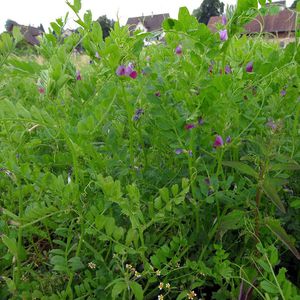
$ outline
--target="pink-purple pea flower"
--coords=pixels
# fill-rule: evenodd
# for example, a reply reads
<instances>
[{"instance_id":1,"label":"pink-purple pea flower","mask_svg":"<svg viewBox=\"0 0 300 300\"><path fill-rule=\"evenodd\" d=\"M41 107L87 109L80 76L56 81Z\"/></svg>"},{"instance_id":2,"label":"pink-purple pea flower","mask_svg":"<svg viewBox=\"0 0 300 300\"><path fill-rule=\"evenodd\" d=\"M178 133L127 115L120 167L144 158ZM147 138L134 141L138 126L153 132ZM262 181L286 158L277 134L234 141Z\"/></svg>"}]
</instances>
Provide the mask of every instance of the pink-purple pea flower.
<instances>
[{"instance_id":1,"label":"pink-purple pea flower","mask_svg":"<svg viewBox=\"0 0 300 300\"><path fill-rule=\"evenodd\" d=\"M222 16L222 22L221 20L222 24L223 25L225 26L227 23L227 19L225 15Z\"/></svg>"},{"instance_id":2,"label":"pink-purple pea flower","mask_svg":"<svg viewBox=\"0 0 300 300\"><path fill-rule=\"evenodd\" d=\"M133 117L133 121L138 121L144 113L144 110L140 108L141 109L137 109L134 116Z\"/></svg>"},{"instance_id":3,"label":"pink-purple pea flower","mask_svg":"<svg viewBox=\"0 0 300 300\"><path fill-rule=\"evenodd\" d=\"M225 68L225 74L229 74L232 73L231 67L228 65L226 65Z\"/></svg>"},{"instance_id":4,"label":"pink-purple pea flower","mask_svg":"<svg viewBox=\"0 0 300 300\"><path fill-rule=\"evenodd\" d=\"M220 39L221 41L225 41L228 40L228 34L226 29L222 30L219 31Z\"/></svg>"},{"instance_id":5,"label":"pink-purple pea flower","mask_svg":"<svg viewBox=\"0 0 300 300\"><path fill-rule=\"evenodd\" d=\"M270 118L266 124L266 126L272 129L272 130L276 130L277 128L277 124L271 119Z\"/></svg>"},{"instance_id":6,"label":"pink-purple pea flower","mask_svg":"<svg viewBox=\"0 0 300 300\"><path fill-rule=\"evenodd\" d=\"M183 52L182 47L183 46L179 45L175 48L175 52L177 55L181 55Z\"/></svg>"},{"instance_id":7,"label":"pink-purple pea flower","mask_svg":"<svg viewBox=\"0 0 300 300\"><path fill-rule=\"evenodd\" d=\"M219 135L217 135L213 145L214 148L222 147L224 144L222 137Z\"/></svg>"},{"instance_id":8,"label":"pink-purple pea flower","mask_svg":"<svg viewBox=\"0 0 300 300\"><path fill-rule=\"evenodd\" d=\"M40 94L44 94L45 92L45 88L40 86L39 88L38 86L38 91Z\"/></svg>"},{"instance_id":9,"label":"pink-purple pea flower","mask_svg":"<svg viewBox=\"0 0 300 300\"><path fill-rule=\"evenodd\" d=\"M124 76L125 74L125 68L127 68L123 65L122 65L118 66L118 67L116 71L116 74L119 76Z\"/></svg>"},{"instance_id":10,"label":"pink-purple pea flower","mask_svg":"<svg viewBox=\"0 0 300 300\"><path fill-rule=\"evenodd\" d=\"M178 155L182 154L184 151L183 149L179 148L175 150L175 153Z\"/></svg>"},{"instance_id":11,"label":"pink-purple pea flower","mask_svg":"<svg viewBox=\"0 0 300 300\"><path fill-rule=\"evenodd\" d=\"M122 76L131 77L133 79L135 79L137 77L137 73L134 69L133 63L132 65L131 63L126 66L122 65L121 65L117 68L116 73L118 76Z\"/></svg>"},{"instance_id":12,"label":"pink-purple pea flower","mask_svg":"<svg viewBox=\"0 0 300 300\"><path fill-rule=\"evenodd\" d=\"M246 72L250 73L253 72L253 63L251 60L246 66Z\"/></svg>"},{"instance_id":13,"label":"pink-purple pea flower","mask_svg":"<svg viewBox=\"0 0 300 300\"><path fill-rule=\"evenodd\" d=\"M81 74L79 70L77 70L76 73L76 80L79 80L77 81L82 80Z\"/></svg>"},{"instance_id":14,"label":"pink-purple pea flower","mask_svg":"<svg viewBox=\"0 0 300 300\"><path fill-rule=\"evenodd\" d=\"M161 95L160 91L156 91L155 94L156 97L161 97Z\"/></svg>"},{"instance_id":15,"label":"pink-purple pea flower","mask_svg":"<svg viewBox=\"0 0 300 300\"><path fill-rule=\"evenodd\" d=\"M287 94L286 90L282 89L284 90L281 90L280 94L282 97L286 96L286 92Z\"/></svg>"},{"instance_id":16,"label":"pink-purple pea flower","mask_svg":"<svg viewBox=\"0 0 300 300\"><path fill-rule=\"evenodd\" d=\"M190 124L186 124L185 127L186 130L190 130L196 127L195 124L191 123Z\"/></svg>"},{"instance_id":17,"label":"pink-purple pea flower","mask_svg":"<svg viewBox=\"0 0 300 300\"><path fill-rule=\"evenodd\" d=\"M230 136L227 136L225 141L226 141L227 144L231 143L232 140Z\"/></svg>"},{"instance_id":18,"label":"pink-purple pea flower","mask_svg":"<svg viewBox=\"0 0 300 300\"><path fill-rule=\"evenodd\" d=\"M198 125L202 126L203 124L204 126L204 121L203 117L200 117L198 120Z\"/></svg>"}]
</instances>

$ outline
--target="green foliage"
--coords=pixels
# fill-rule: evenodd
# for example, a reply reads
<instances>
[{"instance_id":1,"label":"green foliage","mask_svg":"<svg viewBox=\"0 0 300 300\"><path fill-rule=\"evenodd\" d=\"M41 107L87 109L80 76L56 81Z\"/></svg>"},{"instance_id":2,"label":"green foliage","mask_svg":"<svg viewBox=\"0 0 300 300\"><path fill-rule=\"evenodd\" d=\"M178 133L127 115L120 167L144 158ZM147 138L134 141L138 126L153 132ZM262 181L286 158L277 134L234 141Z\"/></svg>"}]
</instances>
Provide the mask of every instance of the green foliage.
<instances>
[{"instance_id":1,"label":"green foliage","mask_svg":"<svg viewBox=\"0 0 300 300\"><path fill-rule=\"evenodd\" d=\"M193 11L193 15L197 18L197 20L201 23L207 24L211 16L219 16L223 14L224 10L224 3L219 0L204 0L201 4L199 8L198 8Z\"/></svg>"},{"instance_id":2,"label":"green foliage","mask_svg":"<svg viewBox=\"0 0 300 300\"><path fill-rule=\"evenodd\" d=\"M103 39L105 33L98 22L94 22L90 11L80 14L81 1L67 3L73 9L80 27L77 34L61 38L66 19L58 19L52 23L53 33L45 34L38 49L39 60L21 58L16 51L20 33L2 34L0 40L0 256L0 299L156 299L161 295L166 299L251 299L299 299L300 174L299 105L299 41L282 48L259 37L240 36L245 22L258 13L256 1L240 1L228 25L220 25L218 29L228 29L230 39L221 42L219 33L213 33L184 8L179 9L178 19L168 19L163 22L164 43L144 47L144 39L152 35L139 33L131 35L127 27L116 22L108 37ZM92 64L76 64L72 53L81 41ZM136 79L126 75L132 68L137 72ZM248 62L253 62L253 72L246 72ZM120 74L120 66L127 67L125 75Z\"/></svg>"},{"instance_id":3,"label":"green foliage","mask_svg":"<svg viewBox=\"0 0 300 300\"><path fill-rule=\"evenodd\" d=\"M111 30L113 29L115 21L113 20L108 19L106 15L105 15L98 17L97 21L100 25L102 29L103 35L103 39L104 39L109 36Z\"/></svg>"}]
</instances>

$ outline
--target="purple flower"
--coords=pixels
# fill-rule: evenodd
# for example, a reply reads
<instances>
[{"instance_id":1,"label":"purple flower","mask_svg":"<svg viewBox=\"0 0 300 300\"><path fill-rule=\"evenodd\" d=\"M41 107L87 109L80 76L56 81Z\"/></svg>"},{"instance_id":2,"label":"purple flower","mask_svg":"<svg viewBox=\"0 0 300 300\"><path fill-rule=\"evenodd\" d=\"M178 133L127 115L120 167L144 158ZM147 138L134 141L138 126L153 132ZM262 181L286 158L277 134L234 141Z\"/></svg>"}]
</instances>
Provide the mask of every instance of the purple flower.
<instances>
[{"instance_id":1,"label":"purple flower","mask_svg":"<svg viewBox=\"0 0 300 300\"><path fill-rule=\"evenodd\" d=\"M219 33L221 41L225 41L228 40L228 34L226 29L222 30L220 30Z\"/></svg>"},{"instance_id":2,"label":"purple flower","mask_svg":"<svg viewBox=\"0 0 300 300\"><path fill-rule=\"evenodd\" d=\"M286 90L281 90L280 94L282 97L286 96L286 92L287 94Z\"/></svg>"},{"instance_id":3,"label":"purple flower","mask_svg":"<svg viewBox=\"0 0 300 300\"><path fill-rule=\"evenodd\" d=\"M41 87L38 87L38 91L40 94L44 94L45 92L45 88Z\"/></svg>"},{"instance_id":4,"label":"purple flower","mask_svg":"<svg viewBox=\"0 0 300 300\"><path fill-rule=\"evenodd\" d=\"M232 140L230 136L227 136L225 141L226 141L227 144L231 143Z\"/></svg>"},{"instance_id":5,"label":"purple flower","mask_svg":"<svg viewBox=\"0 0 300 300\"><path fill-rule=\"evenodd\" d=\"M117 68L116 73L118 76L124 76L125 75L125 71L126 67L123 65L121 65Z\"/></svg>"},{"instance_id":6,"label":"purple flower","mask_svg":"<svg viewBox=\"0 0 300 300\"><path fill-rule=\"evenodd\" d=\"M204 120L201 116L198 120L198 125L200 125L200 126L204 125Z\"/></svg>"},{"instance_id":7,"label":"purple flower","mask_svg":"<svg viewBox=\"0 0 300 300\"><path fill-rule=\"evenodd\" d=\"M76 73L76 80L82 80L82 78L79 70L77 70Z\"/></svg>"},{"instance_id":8,"label":"purple flower","mask_svg":"<svg viewBox=\"0 0 300 300\"><path fill-rule=\"evenodd\" d=\"M250 73L253 72L253 63L251 60L246 66L246 72Z\"/></svg>"},{"instance_id":9,"label":"purple flower","mask_svg":"<svg viewBox=\"0 0 300 300\"><path fill-rule=\"evenodd\" d=\"M231 67L228 65L226 65L225 68L225 74L229 74L232 73Z\"/></svg>"},{"instance_id":10,"label":"purple flower","mask_svg":"<svg viewBox=\"0 0 300 300\"><path fill-rule=\"evenodd\" d=\"M101 59L101 57L97 51L95 54L95 56L97 59Z\"/></svg>"},{"instance_id":11,"label":"purple flower","mask_svg":"<svg viewBox=\"0 0 300 300\"><path fill-rule=\"evenodd\" d=\"M156 91L158 92L155 92L155 96L157 97L161 97L161 95L160 91Z\"/></svg>"},{"instance_id":12,"label":"purple flower","mask_svg":"<svg viewBox=\"0 0 300 300\"><path fill-rule=\"evenodd\" d=\"M136 79L137 77L137 71L132 71L129 75L132 79Z\"/></svg>"},{"instance_id":13,"label":"purple flower","mask_svg":"<svg viewBox=\"0 0 300 300\"><path fill-rule=\"evenodd\" d=\"M175 52L177 55L181 55L183 51L182 48L182 46L180 45L178 45L175 50Z\"/></svg>"},{"instance_id":14,"label":"purple flower","mask_svg":"<svg viewBox=\"0 0 300 300\"><path fill-rule=\"evenodd\" d=\"M277 128L277 124L271 119L270 118L266 124L266 126L272 129L272 130L276 130Z\"/></svg>"},{"instance_id":15,"label":"purple flower","mask_svg":"<svg viewBox=\"0 0 300 300\"><path fill-rule=\"evenodd\" d=\"M225 15L223 15L222 18L222 25L226 25L227 23L227 19Z\"/></svg>"},{"instance_id":16,"label":"purple flower","mask_svg":"<svg viewBox=\"0 0 300 300\"><path fill-rule=\"evenodd\" d=\"M130 75L133 71L133 69L131 65L130 64L126 67L125 68L125 76L130 76Z\"/></svg>"},{"instance_id":17,"label":"purple flower","mask_svg":"<svg viewBox=\"0 0 300 300\"><path fill-rule=\"evenodd\" d=\"M185 127L186 130L190 130L194 128L195 128L195 124L186 124Z\"/></svg>"},{"instance_id":18,"label":"purple flower","mask_svg":"<svg viewBox=\"0 0 300 300\"><path fill-rule=\"evenodd\" d=\"M190 157L194 156L193 155L193 154L192 150L188 150L187 152Z\"/></svg>"},{"instance_id":19,"label":"purple flower","mask_svg":"<svg viewBox=\"0 0 300 300\"><path fill-rule=\"evenodd\" d=\"M132 63L129 63L127 66L121 65L117 68L116 73L119 76L123 76L132 77L130 78L135 79L137 77L137 73L134 69L134 67Z\"/></svg>"},{"instance_id":20,"label":"purple flower","mask_svg":"<svg viewBox=\"0 0 300 300\"><path fill-rule=\"evenodd\" d=\"M133 120L136 121L138 121L143 113L144 113L144 110L140 108L141 109L137 109L134 116L133 115Z\"/></svg>"},{"instance_id":21,"label":"purple flower","mask_svg":"<svg viewBox=\"0 0 300 300\"><path fill-rule=\"evenodd\" d=\"M222 147L224 144L222 137L219 135L217 135L215 141L213 145L214 148Z\"/></svg>"},{"instance_id":22,"label":"purple flower","mask_svg":"<svg viewBox=\"0 0 300 300\"><path fill-rule=\"evenodd\" d=\"M210 179L209 178L205 178L204 181L204 183L208 185L209 187L211 184Z\"/></svg>"},{"instance_id":23,"label":"purple flower","mask_svg":"<svg viewBox=\"0 0 300 300\"><path fill-rule=\"evenodd\" d=\"M179 148L175 150L175 153L178 155L182 154L184 152L183 149Z\"/></svg>"}]
</instances>

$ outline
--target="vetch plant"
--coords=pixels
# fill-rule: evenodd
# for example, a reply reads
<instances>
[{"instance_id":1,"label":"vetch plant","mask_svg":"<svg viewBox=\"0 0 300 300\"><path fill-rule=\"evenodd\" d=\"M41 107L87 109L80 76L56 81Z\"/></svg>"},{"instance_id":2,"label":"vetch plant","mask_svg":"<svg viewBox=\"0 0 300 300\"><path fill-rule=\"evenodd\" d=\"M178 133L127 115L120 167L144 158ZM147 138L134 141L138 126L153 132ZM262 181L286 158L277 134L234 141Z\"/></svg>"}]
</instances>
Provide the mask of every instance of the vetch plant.
<instances>
[{"instance_id":1,"label":"vetch plant","mask_svg":"<svg viewBox=\"0 0 300 300\"><path fill-rule=\"evenodd\" d=\"M299 39L284 48L259 36L241 35L245 21L264 11L265 7L258 9L258 1L238 1L236 11L228 23L224 17L214 33L190 15L186 8L180 8L177 19L167 19L163 21L164 42L144 47L145 36L151 37L151 33L137 34L116 22L108 37L103 41L101 25L93 20L92 12L81 13L81 1L77 0L68 5L76 15L79 31L62 40L60 36L67 18L55 20L51 25L56 34L45 34L36 50L39 57L20 56L16 50L18 32L0 34L0 239L0 299L178 299L299 299L299 265L300 256L299 189L299 115ZM88 60L71 55L80 43Z\"/></svg>"}]
</instances>

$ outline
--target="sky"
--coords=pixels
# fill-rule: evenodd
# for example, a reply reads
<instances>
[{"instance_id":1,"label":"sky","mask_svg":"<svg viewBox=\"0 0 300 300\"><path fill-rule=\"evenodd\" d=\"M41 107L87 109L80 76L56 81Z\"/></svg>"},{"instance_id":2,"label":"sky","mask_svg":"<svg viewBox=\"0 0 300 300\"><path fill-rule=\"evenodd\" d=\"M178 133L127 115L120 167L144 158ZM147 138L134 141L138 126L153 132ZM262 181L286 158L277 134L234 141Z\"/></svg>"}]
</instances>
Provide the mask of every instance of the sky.
<instances>
[{"instance_id":1,"label":"sky","mask_svg":"<svg viewBox=\"0 0 300 300\"><path fill-rule=\"evenodd\" d=\"M82 9L81 14L85 11L89 9L92 11L93 17L95 20L102 15L106 15L110 18L115 20L119 18L121 25L125 24L128 17L133 17L137 16L164 13L169 13L172 18L176 18L180 7L186 6L192 14L193 10L201 5L202 0L152 0L148 1L142 0L82 0ZM22 25L29 25L38 26L39 24L43 24L45 30L47 31L49 24L57 18L64 16L69 9L64 0L0 0L0 33L4 30L4 26L7 19L11 19ZM74 22L75 16L70 13L68 19L67 28L76 28L77 26ZM226 4L235 4L237 0L221 0ZM287 5L291 4L294 0L287 0ZM74 0L70 0L72 4Z\"/></svg>"}]
</instances>

